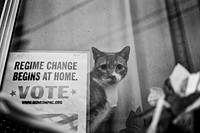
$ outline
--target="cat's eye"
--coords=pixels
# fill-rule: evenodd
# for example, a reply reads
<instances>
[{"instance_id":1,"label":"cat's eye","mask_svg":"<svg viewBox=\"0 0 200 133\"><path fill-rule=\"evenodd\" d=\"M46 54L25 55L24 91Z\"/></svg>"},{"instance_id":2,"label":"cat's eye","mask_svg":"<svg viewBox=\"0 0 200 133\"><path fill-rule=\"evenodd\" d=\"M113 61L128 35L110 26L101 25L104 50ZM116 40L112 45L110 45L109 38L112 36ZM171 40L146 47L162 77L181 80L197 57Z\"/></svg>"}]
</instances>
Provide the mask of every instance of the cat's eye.
<instances>
[{"instance_id":1,"label":"cat's eye","mask_svg":"<svg viewBox=\"0 0 200 133\"><path fill-rule=\"evenodd\" d=\"M100 66L100 69L104 71L106 71L108 68L109 67L105 64L104 64Z\"/></svg>"},{"instance_id":2,"label":"cat's eye","mask_svg":"<svg viewBox=\"0 0 200 133\"><path fill-rule=\"evenodd\" d=\"M123 65L119 64L116 66L117 71L118 70L122 70L123 69Z\"/></svg>"}]
</instances>

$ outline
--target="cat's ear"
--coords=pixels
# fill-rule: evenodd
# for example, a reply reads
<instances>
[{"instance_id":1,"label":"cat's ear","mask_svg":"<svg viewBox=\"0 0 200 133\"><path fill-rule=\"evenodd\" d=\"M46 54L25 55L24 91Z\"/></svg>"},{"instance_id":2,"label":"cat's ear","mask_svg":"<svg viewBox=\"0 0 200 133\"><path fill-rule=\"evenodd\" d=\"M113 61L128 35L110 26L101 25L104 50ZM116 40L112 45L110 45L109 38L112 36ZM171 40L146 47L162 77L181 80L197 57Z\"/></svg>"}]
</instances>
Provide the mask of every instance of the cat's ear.
<instances>
[{"instance_id":1,"label":"cat's ear","mask_svg":"<svg viewBox=\"0 0 200 133\"><path fill-rule=\"evenodd\" d=\"M118 54L123 57L127 62L129 58L130 49L130 46L127 46L121 50Z\"/></svg>"},{"instance_id":2,"label":"cat's ear","mask_svg":"<svg viewBox=\"0 0 200 133\"><path fill-rule=\"evenodd\" d=\"M104 55L104 53L97 49L98 48L92 47L92 51L94 60L96 60L100 57Z\"/></svg>"}]
</instances>

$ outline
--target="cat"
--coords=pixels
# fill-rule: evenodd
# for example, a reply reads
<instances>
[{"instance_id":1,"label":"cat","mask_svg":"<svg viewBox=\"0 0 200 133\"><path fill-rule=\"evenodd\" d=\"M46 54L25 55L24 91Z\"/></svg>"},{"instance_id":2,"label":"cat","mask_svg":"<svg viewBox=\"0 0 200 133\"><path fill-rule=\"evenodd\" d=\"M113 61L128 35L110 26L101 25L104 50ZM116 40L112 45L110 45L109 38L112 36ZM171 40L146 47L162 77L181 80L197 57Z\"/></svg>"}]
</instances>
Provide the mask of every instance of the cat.
<instances>
[{"instance_id":1,"label":"cat","mask_svg":"<svg viewBox=\"0 0 200 133\"><path fill-rule=\"evenodd\" d=\"M103 52L94 47L92 47L93 58L94 60L94 65L93 69L90 73L90 99L89 120L89 132L95 132L99 126L102 122L107 120L110 115L111 115L113 108L117 106L118 94L117 86L122 79L126 76L128 69L127 64L128 58L129 60L130 47L126 46L119 52Z\"/></svg>"}]
</instances>

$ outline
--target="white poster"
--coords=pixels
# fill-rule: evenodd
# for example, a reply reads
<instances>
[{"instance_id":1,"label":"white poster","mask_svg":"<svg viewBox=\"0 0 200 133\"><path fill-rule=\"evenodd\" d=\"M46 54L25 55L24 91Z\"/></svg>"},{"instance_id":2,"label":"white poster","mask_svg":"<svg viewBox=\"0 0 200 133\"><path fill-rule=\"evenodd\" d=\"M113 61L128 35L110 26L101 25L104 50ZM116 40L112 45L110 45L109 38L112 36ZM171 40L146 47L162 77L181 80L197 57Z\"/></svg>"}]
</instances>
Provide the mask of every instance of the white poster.
<instances>
[{"instance_id":1,"label":"white poster","mask_svg":"<svg viewBox=\"0 0 200 133\"><path fill-rule=\"evenodd\" d=\"M3 92L6 92L17 104L21 104L23 108L30 112L38 115L45 120L54 122L59 123L64 131L71 131L79 133L86 133L86 116L87 94L88 81L89 53L87 52L51 52L14 52L10 53L4 80L3 88Z\"/></svg>"}]
</instances>

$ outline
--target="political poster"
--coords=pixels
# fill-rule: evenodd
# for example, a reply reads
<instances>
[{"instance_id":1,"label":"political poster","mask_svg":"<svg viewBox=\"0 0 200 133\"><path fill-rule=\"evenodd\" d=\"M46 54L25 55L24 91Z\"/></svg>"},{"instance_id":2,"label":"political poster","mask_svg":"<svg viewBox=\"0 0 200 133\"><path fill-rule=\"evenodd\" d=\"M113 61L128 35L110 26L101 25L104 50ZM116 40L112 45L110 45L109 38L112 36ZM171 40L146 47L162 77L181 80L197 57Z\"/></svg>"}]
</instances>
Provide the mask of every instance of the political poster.
<instances>
[{"instance_id":1,"label":"political poster","mask_svg":"<svg viewBox=\"0 0 200 133\"><path fill-rule=\"evenodd\" d=\"M54 123L58 123L63 130L69 132L71 131L79 133L86 133L86 117L87 95L89 62L89 52L50 52L52 51L40 52L29 51L27 52L11 52L8 59L8 63L6 68L3 86L3 92L7 93L15 102L23 107L27 111L33 114L38 115L43 119Z\"/></svg>"}]
</instances>

